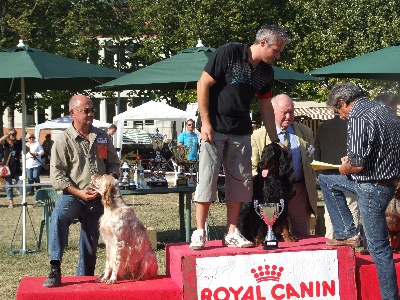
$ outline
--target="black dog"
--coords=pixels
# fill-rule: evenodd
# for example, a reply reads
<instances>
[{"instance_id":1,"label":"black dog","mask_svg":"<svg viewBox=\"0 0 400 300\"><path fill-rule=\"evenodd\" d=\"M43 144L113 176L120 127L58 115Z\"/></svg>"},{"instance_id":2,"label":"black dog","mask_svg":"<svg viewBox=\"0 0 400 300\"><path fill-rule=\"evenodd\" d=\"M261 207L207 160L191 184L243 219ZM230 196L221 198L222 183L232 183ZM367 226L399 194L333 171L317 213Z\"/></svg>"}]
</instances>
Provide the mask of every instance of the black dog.
<instances>
[{"instance_id":1,"label":"black dog","mask_svg":"<svg viewBox=\"0 0 400 300\"><path fill-rule=\"evenodd\" d=\"M273 225L273 230L277 238L282 238L286 242L293 242L298 240L290 234L288 218L288 203L294 194L292 185L289 179L290 173L290 159L288 153L275 143L271 143L264 147L261 158L257 168L258 173L253 180L253 202L243 206L242 213L242 233L247 239L255 242L257 246L262 245L264 241L267 230L267 226L256 213L254 207L254 200L258 200L258 203L279 203L280 199L284 199L284 208L282 213Z\"/></svg>"}]
</instances>

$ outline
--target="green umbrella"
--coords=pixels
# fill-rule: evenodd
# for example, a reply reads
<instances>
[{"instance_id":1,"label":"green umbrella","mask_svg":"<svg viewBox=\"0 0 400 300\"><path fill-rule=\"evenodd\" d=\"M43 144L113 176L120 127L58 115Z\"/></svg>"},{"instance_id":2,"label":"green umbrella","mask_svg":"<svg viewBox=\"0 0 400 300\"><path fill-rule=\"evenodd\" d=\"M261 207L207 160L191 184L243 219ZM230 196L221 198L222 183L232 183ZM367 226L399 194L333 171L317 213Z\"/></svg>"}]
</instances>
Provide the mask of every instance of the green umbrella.
<instances>
[{"instance_id":1,"label":"green umbrella","mask_svg":"<svg viewBox=\"0 0 400 300\"><path fill-rule=\"evenodd\" d=\"M0 52L0 90L3 92L20 92L22 103L22 138L23 150L22 157L23 213L23 241L22 250L17 252L23 253L27 253L26 244L26 156L25 136L26 110L25 99L26 92L37 92L49 90L75 90L92 89L100 83L115 79L125 74L123 73L103 67L82 62L45 52L34 48L26 47L21 40L18 46Z\"/></svg>"},{"instance_id":2,"label":"green umbrella","mask_svg":"<svg viewBox=\"0 0 400 300\"><path fill-rule=\"evenodd\" d=\"M175 55L134 72L101 85L98 87L99 89L116 90L181 90L196 89L196 84L200 77L205 65L215 50L216 49L202 46L187 49L180 51ZM312 76L288 70L273 66L275 74L275 80L281 81L287 83L295 83L303 81L316 80L321 79Z\"/></svg>"},{"instance_id":3,"label":"green umbrella","mask_svg":"<svg viewBox=\"0 0 400 300\"><path fill-rule=\"evenodd\" d=\"M377 79L382 80L387 80L400 81L400 71L399 67L400 63L400 42L392 46L372 52L363 55L330 65L309 72L308 74L325 77L344 78Z\"/></svg>"},{"instance_id":4,"label":"green umbrella","mask_svg":"<svg viewBox=\"0 0 400 300\"><path fill-rule=\"evenodd\" d=\"M119 77L126 74L112 69L107 68L48 53L37 49L24 46L20 47L14 47L0 52L0 91L7 91L21 92L21 79L25 77L25 83L24 87L26 92L37 92L49 90L73 90L77 91L87 89L91 89L100 84Z\"/></svg>"}]
</instances>

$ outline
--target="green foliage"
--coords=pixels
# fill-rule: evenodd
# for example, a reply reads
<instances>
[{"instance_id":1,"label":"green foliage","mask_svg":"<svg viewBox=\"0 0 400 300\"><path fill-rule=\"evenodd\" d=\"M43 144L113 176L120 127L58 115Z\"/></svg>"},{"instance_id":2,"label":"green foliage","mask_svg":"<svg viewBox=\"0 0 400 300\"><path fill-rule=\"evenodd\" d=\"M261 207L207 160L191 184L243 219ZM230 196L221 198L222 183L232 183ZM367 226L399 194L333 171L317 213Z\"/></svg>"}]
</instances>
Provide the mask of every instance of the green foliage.
<instances>
[{"instance_id":1,"label":"green foliage","mask_svg":"<svg viewBox=\"0 0 400 300\"><path fill-rule=\"evenodd\" d=\"M27 45L72 58L131 72L176 54L179 50L195 46L200 38L204 45L216 48L229 41L244 42L253 42L256 31L264 24L280 24L286 28L293 41L288 45L276 64L281 67L300 72L307 72L311 70L386 47L400 40L400 2L396 0L357 0L353 1L321 0L312 1L306 0L249 1L233 0L81 0L76 1L62 0L27 0L23 1L3 0L0 4L0 48L6 48L17 45L19 39L24 39ZM278 85L274 87L274 93L285 92L297 99L320 101L325 101L330 87L339 80L331 79L320 82L310 82L290 86ZM172 92L149 91L138 93L142 96L168 98L169 103L182 107L185 103L197 101L195 91L178 91ZM383 90L399 90L397 82L368 81L354 79L353 81L363 86L372 96ZM110 37L120 54L118 61L111 59L101 61L98 52L109 46L98 43L98 37ZM50 105L57 109L70 93L46 93L44 100L39 105L43 107ZM8 101L17 97L0 96L0 109L15 103Z\"/></svg>"}]
</instances>

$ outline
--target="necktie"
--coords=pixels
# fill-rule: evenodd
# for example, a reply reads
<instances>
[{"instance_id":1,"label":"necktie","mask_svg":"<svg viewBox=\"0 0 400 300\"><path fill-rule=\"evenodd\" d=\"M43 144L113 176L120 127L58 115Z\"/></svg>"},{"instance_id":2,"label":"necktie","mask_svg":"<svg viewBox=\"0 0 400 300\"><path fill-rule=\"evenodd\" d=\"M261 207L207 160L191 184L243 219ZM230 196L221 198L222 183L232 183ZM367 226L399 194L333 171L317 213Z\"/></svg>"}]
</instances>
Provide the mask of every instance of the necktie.
<instances>
[{"instance_id":1,"label":"necktie","mask_svg":"<svg viewBox=\"0 0 400 300\"><path fill-rule=\"evenodd\" d=\"M292 191L292 196L289 198L292 198L295 194L294 186L295 180L294 175L293 162L291 150L290 136L288 131L286 130L282 130L282 132L284 135L284 139L283 144L286 146L290 153L289 154L289 161L290 161L287 173L288 173L290 183Z\"/></svg>"}]
</instances>

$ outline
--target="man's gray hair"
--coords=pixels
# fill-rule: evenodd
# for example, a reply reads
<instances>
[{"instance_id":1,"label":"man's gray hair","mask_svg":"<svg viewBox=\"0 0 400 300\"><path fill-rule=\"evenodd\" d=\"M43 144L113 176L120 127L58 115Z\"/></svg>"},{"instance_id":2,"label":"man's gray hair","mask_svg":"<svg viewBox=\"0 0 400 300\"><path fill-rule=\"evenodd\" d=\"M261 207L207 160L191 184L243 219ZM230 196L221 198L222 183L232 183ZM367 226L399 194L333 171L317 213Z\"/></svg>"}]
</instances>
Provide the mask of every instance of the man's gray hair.
<instances>
[{"instance_id":1,"label":"man's gray hair","mask_svg":"<svg viewBox=\"0 0 400 300\"><path fill-rule=\"evenodd\" d=\"M268 25L261 27L256 34L255 44L260 44L260 43L264 38L269 46L273 45L278 43L278 39L281 39L284 43L285 45L290 43L291 41L290 37L285 32L284 28L278 25Z\"/></svg>"},{"instance_id":2,"label":"man's gray hair","mask_svg":"<svg viewBox=\"0 0 400 300\"><path fill-rule=\"evenodd\" d=\"M362 96L362 95L361 91L359 87L353 83L349 82L343 82L345 83L340 83L333 86L328 97L326 104L330 107L340 108L339 100L342 99L348 104L353 101Z\"/></svg>"},{"instance_id":3,"label":"man's gray hair","mask_svg":"<svg viewBox=\"0 0 400 300\"><path fill-rule=\"evenodd\" d=\"M271 103L274 109L275 109L275 107L279 105L280 100L284 100L283 99L290 101L294 108L294 102L292 98L288 95L283 93L275 96L271 99Z\"/></svg>"}]
</instances>

